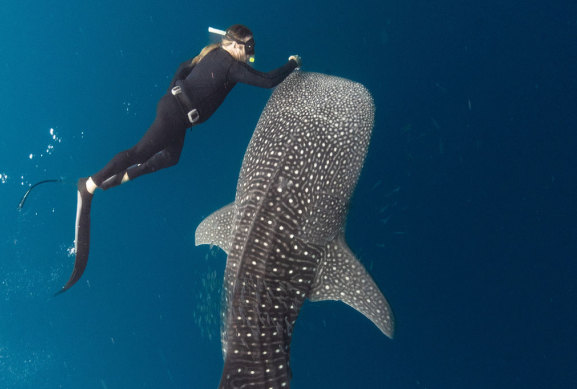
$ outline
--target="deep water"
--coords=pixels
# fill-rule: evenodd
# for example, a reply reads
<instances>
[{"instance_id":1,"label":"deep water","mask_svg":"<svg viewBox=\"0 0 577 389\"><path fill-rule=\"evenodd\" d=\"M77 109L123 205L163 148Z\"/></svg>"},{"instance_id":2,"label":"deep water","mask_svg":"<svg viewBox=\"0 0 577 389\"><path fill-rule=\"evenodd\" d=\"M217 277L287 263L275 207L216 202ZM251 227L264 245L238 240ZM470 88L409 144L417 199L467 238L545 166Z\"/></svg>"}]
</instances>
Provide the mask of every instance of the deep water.
<instances>
[{"instance_id":1,"label":"deep water","mask_svg":"<svg viewBox=\"0 0 577 389\"><path fill-rule=\"evenodd\" d=\"M244 150L271 91L238 84L214 117L189 133L179 165L96 195L93 202L91 257L84 277L68 293L52 298L72 272L77 178L97 172L115 153L134 145L153 120L156 106L178 65L198 52L209 40L207 26L223 28L235 23L247 24L256 35L256 69L268 71L282 64L292 53L303 56L303 70L327 73L362 82L373 94L377 110L372 143L350 210L346 235L350 246L372 274L396 313L396 337L390 341L365 317L340 303L306 303L298 320L292 346L293 388L411 388L420 389L479 388L577 388L576 293L577 265L576 176L577 5L566 1L354 1L230 2L187 1L20 1L3 3L0 16L0 389L65 389L217 388L222 367L218 314L225 255L218 250L194 246L194 229L208 214L232 201ZM16 210L22 194L36 181L61 177L63 183L39 185L30 195L22 210Z\"/></svg>"}]
</instances>

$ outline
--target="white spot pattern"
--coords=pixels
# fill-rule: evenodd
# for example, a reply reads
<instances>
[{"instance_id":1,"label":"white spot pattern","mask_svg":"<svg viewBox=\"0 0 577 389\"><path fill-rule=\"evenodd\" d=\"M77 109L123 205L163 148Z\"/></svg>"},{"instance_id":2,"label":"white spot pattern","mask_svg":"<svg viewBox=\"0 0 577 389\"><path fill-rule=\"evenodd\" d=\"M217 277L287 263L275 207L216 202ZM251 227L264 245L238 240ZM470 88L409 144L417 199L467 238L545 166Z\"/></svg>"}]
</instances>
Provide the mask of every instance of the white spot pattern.
<instances>
[{"instance_id":1,"label":"white spot pattern","mask_svg":"<svg viewBox=\"0 0 577 389\"><path fill-rule=\"evenodd\" d=\"M225 368L220 388L262 387L269 388L289 387L290 374L290 343L293 327L304 299L339 299L361 311L386 333L392 335L392 315L386 301L364 268L348 250L342 238L349 201L357 182L370 140L374 117L374 106L369 92L361 85L345 79L314 73L293 72L274 92L263 111L246 152L239 177L235 202L212 215L197 228L197 243L219 244L228 254L224 285L222 342L225 359Z\"/></svg>"}]
</instances>

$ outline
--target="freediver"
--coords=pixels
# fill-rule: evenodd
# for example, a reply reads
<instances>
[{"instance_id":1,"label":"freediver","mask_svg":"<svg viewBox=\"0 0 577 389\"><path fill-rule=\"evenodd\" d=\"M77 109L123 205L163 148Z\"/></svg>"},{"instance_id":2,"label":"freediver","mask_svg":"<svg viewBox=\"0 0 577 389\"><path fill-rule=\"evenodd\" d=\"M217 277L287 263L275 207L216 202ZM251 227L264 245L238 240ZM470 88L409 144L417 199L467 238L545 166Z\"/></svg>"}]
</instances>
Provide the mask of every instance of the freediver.
<instances>
[{"instance_id":1,"label":"freediver","mask_svg":"<svg viewBox=\"0 0 577 389\"><path fill-rule=\"evenodd\" d=\"M243 83L263 88L272 88L282 82L295 68L300 67L302 62L300 56L292 55L284 65L267 73L260 72L249 66L247 62L253 62L255 49L253 34L246 26L237 24L230 27L225 31L210 29L219 32L222 36L221 41L204 47L196 57L181 64L171 82L168 90L158 102L155 120L137 144L113 157L103 169L89 177L79 179L77 184L78 192L75 241L76 257L73 273L67 283L57 294L66 291L80 278L86 266L88 257L90 232L90 210L92 197L97 188L105 190L136 178L177 164L183 147L186 130L207 120L214 113L237 83Z\"/></svg>"}]
</instances>

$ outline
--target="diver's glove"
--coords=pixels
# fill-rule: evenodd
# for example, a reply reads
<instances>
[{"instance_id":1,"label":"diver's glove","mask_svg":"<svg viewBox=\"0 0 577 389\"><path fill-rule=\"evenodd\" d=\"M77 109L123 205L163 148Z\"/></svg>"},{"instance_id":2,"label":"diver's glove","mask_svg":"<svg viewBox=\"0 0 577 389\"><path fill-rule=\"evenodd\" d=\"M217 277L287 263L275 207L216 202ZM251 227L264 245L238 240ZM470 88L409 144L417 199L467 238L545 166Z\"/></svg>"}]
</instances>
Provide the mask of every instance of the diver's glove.
<instances>
[{"instance_id":1,"label":"diver's glove","mask_svg":"<svg viewBox=\"0 0 577 389\"><path fill-rule=\"evenodd\" d=\"M297 66L297 68L300 68L302 65L302 60L300 56L298 55L291 55L289 58L289 60L292 60L296 62Z\"/></svg>"}]
</instances>

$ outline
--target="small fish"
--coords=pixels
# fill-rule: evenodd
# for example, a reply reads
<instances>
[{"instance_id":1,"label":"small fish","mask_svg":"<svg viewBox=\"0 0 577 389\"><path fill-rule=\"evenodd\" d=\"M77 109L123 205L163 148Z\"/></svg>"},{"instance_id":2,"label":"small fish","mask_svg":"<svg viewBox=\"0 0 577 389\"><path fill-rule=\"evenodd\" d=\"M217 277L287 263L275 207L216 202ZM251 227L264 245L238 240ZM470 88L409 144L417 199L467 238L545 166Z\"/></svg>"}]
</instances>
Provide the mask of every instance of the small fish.
<instances>
[{"instance_id":1,"label":"small fish","mask_svg":"<svg viewBox=\"0 0 577 389\"><path fill-rule=\"evenodd\" d=\"M387 224L391 217L390 215L386 217L387 218L381 219L381 221L383 224Z\"/></svg>"}]
</instances>

